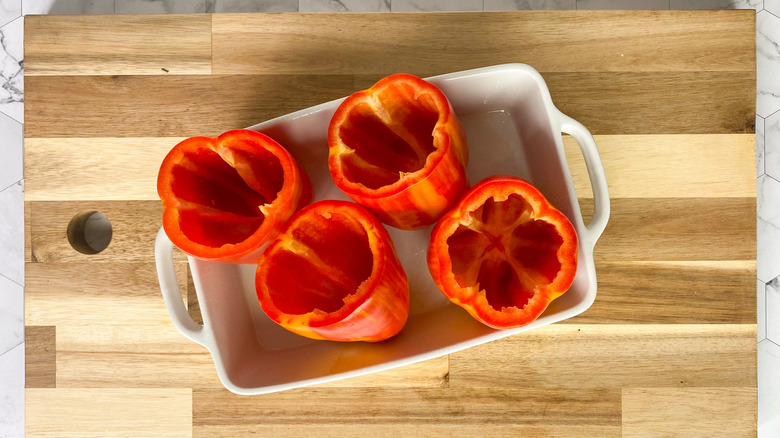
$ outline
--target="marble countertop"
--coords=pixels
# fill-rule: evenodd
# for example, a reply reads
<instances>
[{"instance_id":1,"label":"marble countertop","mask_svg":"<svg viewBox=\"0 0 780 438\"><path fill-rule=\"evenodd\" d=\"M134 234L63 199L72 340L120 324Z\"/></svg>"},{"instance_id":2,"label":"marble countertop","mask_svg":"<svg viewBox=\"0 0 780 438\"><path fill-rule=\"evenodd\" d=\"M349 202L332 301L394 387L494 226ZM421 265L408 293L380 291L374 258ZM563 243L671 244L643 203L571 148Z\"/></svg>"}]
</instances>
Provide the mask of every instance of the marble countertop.
<instances>
[{"instance_id":1,"label":"marble countertop","mask_svg":"<svg viewBox=\"0 0 780 438\"><path fill-rule=\"evenodd\" d=\"M780 436L780 0L672 0L623 2L603 0L462 0L450 2L427 0L328 1L324 0L272 0L255 2L236 0L156 0L152 1L126 0L1 0L0 5L0 70L0 240L0 437L23 436L24 426L24 186L22 177L24 104L23 67L23 15L53 13L73 14L238 12L397 11L549 9L652 8L658 9L719 8L756 8L757 91L756 120L757 235L757 271L759 423L759 437Z\"/></svg>"}]
</instances>

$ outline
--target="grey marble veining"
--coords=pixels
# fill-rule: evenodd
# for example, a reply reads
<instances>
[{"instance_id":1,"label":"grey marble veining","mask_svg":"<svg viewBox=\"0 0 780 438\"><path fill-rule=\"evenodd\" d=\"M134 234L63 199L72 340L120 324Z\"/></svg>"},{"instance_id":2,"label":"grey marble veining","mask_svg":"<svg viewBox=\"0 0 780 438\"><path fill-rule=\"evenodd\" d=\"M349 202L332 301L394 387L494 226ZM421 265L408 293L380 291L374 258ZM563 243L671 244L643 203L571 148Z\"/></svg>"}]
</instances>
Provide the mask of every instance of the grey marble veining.
<instances>
[{"instance_id":1,"label":"grey marble veining","mask_svg":"<svg viewBox=\"0 0 780 438\"><path fill-rule=\"evenodd\" d=\"M757 187L757 238L757 276L761 281L768 282L780 275L780 237L780 201L780 182L769 176L765 175L758 178Z\"/></svg>"},{"instance_id":2,"label":"grey marble veining","mask_svg":"<svg viewBox=\"0 0 780 438\"><path fill-rule=\"evenodd\" d=\"M25 367L24 342L0 356L0 438L24 438L24 388L25 378L24 373Z\"/></svg>"},{"instance_id":3,"label":"grey marble veining","mask_svg":"<svg viewBox=\"0 0 780 438\"><path fill-rule=\"evenodd\" d=\"M391 0L391 10L394 12L421 12L444 11L479 11L483 10L483 4L482 0L397 0Z\"/></svg>"},{"instance_id":4,"label":"grey marble veining","mask_svg":"<svg viewBox=\"0 0 780 438\"><path fill-rule=\"evenodd\" d=\"M760 341L766 338L766 324L767 320L766 315L766 291L767 285L758 279L757 284L757 341Z\"/></svg>"},{"instance_id":5,"label":"grey marble veining","mask_svg":"<svg viewBox=\"0 0 780 438\"><path fill-rule=\"evenodd\" d=\"M24 302L23 287L2 275L0 275L0 328L0 355L4 354L24 341Z\"/></svg>"},{"instance_id":6,"label":"grey marble veining","mask_svg":"<svg viewBox=\"0 0 780 438\"><path fill-rule=\"evenodd\" d=\"M214 12L215 8L215 0L115 0L115 12L119 14L149 14L172 13L201 13Z\"/></svg>"},{"instance_id":7,"label":"grey marble veining","mask_svg":"<svg viewBox=\"0 0 780 438\"><path fill-rule=\"evenodd\" d=\"M0 0L0 27L8 23L21 15L21 0Z\"/></svg>"},{"instance_id":8,"label":"grey marble veining","mask_svg":"<svg viewBox=\"0 0 780 438\"><path fill-rule=\"evenodd\" d=\"M780 395L780 359L780 346L769 339L765 339L758 344L758 368L757 372L758 388L758 438L775 438L780 436Z\"/></svg>"},{"instance_id":9,"label":"grey marble veining","mask_svg":"<svg viewBox=\"0 0 780 438\"><path fill-rule=\"evenodd\" d=\"M780 17L780 0L764 0L764 9L769 12L775 15L776 16Z\"/></svg>"},{"instance_id":10,"label":"grey marble veining","mask_svg":"<svg viewBox=\"0 0 780 438\"><path fill-rule=\"evenodd\" d=\"M767 314L778 315L780 311L780 278L775 278L767 283L765 291L765 302ZM765 323L766 337L774 341L780 341L780 318L768 318Z\"/></svg>"},{"instance_id":11,"label":"grey marble veining","mask_svg":"<svg viewBox=\"0 0 780 438\"><path fill-rule=\"evenodd\" d=\"M665 9L669 9L669 0L577 0L577 9L617 10L635 10L646 9L650 10Z\"/></svg>"},{"instance_id":12,"label":"grey marble veining","mask_svg":"<svg viewBox=\"0 0 780 438\"><path fill-rule=\"evenodd\" d=\"M115 7L116 13L129 14L189 13L240 12L246 13L251 12L298 12L298 0L115 0Z\"/></svg>"},{"instance_id":13,"label":"grey marble veining","mask_svg":"<svg viewBox=\"0 0 780 438\"><path fill-rule=\"evenodd\" d=\"M780 110L771 115L765 119L763 128L764 146L764 169L765 173L780 181ZM757 134L758 137L758 129Z\"/></svg>"},{"instance_id":14,"label":"grey marble veining","mask_svg":"<svg viewBox=\"0 0 780 438\"><path fill-rule=\"evenodd\" d=\"M114 0L24 0L22 3L22 11L24 15L33 14L50 14L54 15L61 14L110 14L114 13Z\"/></svg>"},{"instance_id":15,"label":"grey marble veining","mask_svg":"<svg viewBox=\"0 0 780 438\"><path fill-rule=\"evenodd\" d=\"M264 12L268 13L289 12L294 12L299 11L298 0L209 0L215 2L214 7L214 12Z\"/></svg>"},{"instance_id":16,"label":"grey marble veining","mask_svg":"<svg viewBox=\"0 0 780 438\"><path fill-rule=\"evenodd\" d=\"M756 18L757 82L757 114L764 118L780 109L780 71L780 18L766 11L760 11Z\"/></svg>"},{"instance_id":17,"label":"grey marble veining","mask_svg":"<svg viewBox=\"0 0 780 438\"><path fill-rule=\"evenodd\" d=\"M23 133L22 124L4 114L0 113L0 191L8 187L22 179L23 169Z\"/></svg>"},{"instance_id":18,"label":"grey marble veining","mask_svg":"<svg viewBox=\"0 0 780 438\"><path fill-rule=\"evenodd\" d=\"M670 8L673 9L750 9L761 10L763 6L763 0L670 0Z\"/></svg>"},{"instance_id":19,"label":"grey marble veining","mask_svg":"<svg viewBox=\"0 0 780 438\"><path fill-rule=\"evenodd\" d=\"M567 9L569 10L576 9L576 0L484 0L484 10L489 11L533 10L562 10Z\"/></svg>"},{"instance_id":20,"label":"grey marble veining","mask_svg":"<svg viewBox=\"0 0 780 438\"><path fill-rule=\"evenodd\" d=\"M305 12L436 11L549 9L701 9L719 8L760 10L757 15L757 102L756 143L758 257L757 262L758 354L759 438L780 437L780 301L780 181L780 0L425 0L115 0L0 0L0 111L10 117L0 116L0 438L23 437L24 430L24 344L18 344L23 338L23 296L19 298L24 284L23 183L16 184L22 173L23 70L22 49L23 22L19 14L164 13L221 12Z\"/></svg>"},{"instance_id":21,"label":"grey marble veining","mask_svg":"<svg viewBox=\"0 0 780 438\"><path fill-rule=\"evenodd\" d=\"M24 227L23 184L20 182L0 191L0 274L20 285L24 286Z\"/></svg>"},{"instance_id":22,"label":"grey marble veining","mask_svg":"<svg viewBox=\"0 0 780 438\"><path fill-rule=\"evenodd\" d=\"M757 177L765 174L765 137L764 135L765 119L757 115L756 117L755 128L756 165Z\"/></svg>"},{"instance_id":23,"label":"grey marble veining","mask_svg":"<svg viewBox=\"0 0 780 438\"><path fill-rule=\"evenodd\" d=\"M299 0L299 12L386 12L391 10L391 0L373 0L369 1L365 0Z\"/></svg>"},{"instance_id":24,"label":"grey marble veining","mask_svg":"<svg viewBox=\"0 0 780 438\"><path fill-rule=\"evenodd\" d=\"M23 92L24 88L23 83L23 18L19 17L4 26L0 27L0 111L19 122L23 122Z\"/></svg>"}]
</instances>

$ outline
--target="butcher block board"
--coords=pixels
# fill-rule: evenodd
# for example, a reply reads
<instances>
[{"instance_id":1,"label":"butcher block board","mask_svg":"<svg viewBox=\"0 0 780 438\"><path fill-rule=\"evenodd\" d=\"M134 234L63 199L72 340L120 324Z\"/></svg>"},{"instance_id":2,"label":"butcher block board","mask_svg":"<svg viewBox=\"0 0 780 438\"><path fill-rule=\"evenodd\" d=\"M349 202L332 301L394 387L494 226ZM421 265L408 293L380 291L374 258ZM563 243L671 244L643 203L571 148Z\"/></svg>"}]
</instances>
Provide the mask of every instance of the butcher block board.
<instances>
[{"instance_id":1,"label":"butcher block board","mask_svg":"<svg viewBox=\"0 0 780 438\"><path fill-rule=\"evenodd\" d=\"M382 14L259 14L116 16L27 16L25 25L26 429L28 436L356 436L569 436L573 437L754 436L756 432L756 179L753 125L755 100L755 16L752 10L730 11L608 11ZM152 244L162 219L155 189L157 167L168 149L187 136L219 134L350 94L393 72L428 76L511 62L527 63L541 72L559 109L586 125L594 135L606 170L612 205L610 224L594 249L599 291L594 306L576 318L415 365L323 385L252 397L234 395L221 386L208 351L177 333L166 312L155 275ZM65 233L72 217L87 211L102 211L113 225L113 240L103 252L87 256L71 248ZM563 139L586 222L593 204L585 167L574 140ZM184 255L177 254L179 281L193 317L200 315Z\"/></svg>"}]
</instances>

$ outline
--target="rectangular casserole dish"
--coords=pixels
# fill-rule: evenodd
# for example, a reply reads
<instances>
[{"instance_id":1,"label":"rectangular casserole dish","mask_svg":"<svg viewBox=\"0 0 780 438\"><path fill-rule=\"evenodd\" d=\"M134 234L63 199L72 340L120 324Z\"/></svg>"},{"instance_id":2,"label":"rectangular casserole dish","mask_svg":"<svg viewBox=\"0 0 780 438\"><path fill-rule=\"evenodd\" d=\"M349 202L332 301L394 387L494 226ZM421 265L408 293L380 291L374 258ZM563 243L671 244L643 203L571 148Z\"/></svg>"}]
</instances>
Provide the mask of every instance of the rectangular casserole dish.
<instances>
[{"instance_id":1,"label":"rectangular casserole dish","mask_svg":"<svg viewBox=\"0 0 780 438\"><path fill-rule=\"evenodd\" d=\"M410 316L405 327L395 338L379 343L344 343L310 340L286 331L264 315L257 301L254 285L255 265L233 265L188 258L203 319L202 327L191 319L181 298L172 261L173 245L161 228L156 241L156 262L162 293L173 323L185 336L207 348L211 353L221 382L231 392L247 395L267 393L356 376L423 361L572 317L586 310L594 301L596 294L596 276L593 258L593 246L605 228L609 214L609 200L605 175L594 140L585 127L556 110L542 76L531 67L521 64L506 64L426 78L445 92L467 132L470 156L467 172L472 184L494 174L516 175L533 183L574 224L579 240L577 274L569 291L553 302L536 321L522 328L500 331L491 329L474 320L466 311L448 301L437 288L427 271L426 252L431 227L415 231L402 231L387 226L409 280L411 300ZM327 165L327 127L342 98L274 119L248 128L266 133L288 149L304 167L314 184L315 200L330 199L350 200L333 184ZM594 212L589 225L583 222L563 147L561 132L571 134L581 147L593 190Z\"/></svg>"}]
</instances>

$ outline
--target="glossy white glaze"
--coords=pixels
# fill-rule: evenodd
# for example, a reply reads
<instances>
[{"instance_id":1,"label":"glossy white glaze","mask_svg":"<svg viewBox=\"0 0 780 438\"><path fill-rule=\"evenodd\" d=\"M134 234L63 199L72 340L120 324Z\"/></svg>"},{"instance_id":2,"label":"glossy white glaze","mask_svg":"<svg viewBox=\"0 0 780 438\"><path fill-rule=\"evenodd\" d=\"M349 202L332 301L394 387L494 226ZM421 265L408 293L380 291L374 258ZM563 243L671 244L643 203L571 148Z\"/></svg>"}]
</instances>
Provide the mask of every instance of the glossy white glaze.
<instances>
[{"instance_id":1,"label":"glossy white glaze","mask_svg":"<svg viewBox=\"0 0 780 438\"><path fill-rule=\"evenodd\" d=\"M169 313L177 328L191 339L207 347L212 354L221 381L229 390L241 394L260 394L357 376L426 360L573 317L587 309L596 298L596 277L593 248L609 217L609 200L605 175L595 143L585 127L560 113L554 106L542 77L531 67L521 64L506 64L427 78L446 94L466 131L469 143L468 178L474 183L496 174L514 175L532 182L552 204L569 217L576 229L579 243L577 274L569 291L551 304L539 319L525 327L502 331L492 330L477 322L462 309L446 300L433 282L427 269L426 254L431 228L408 232L387 227L409 280L411 294L409 319L400 334L388 341L376 344L320 342L299 337L279 327L263 314L256 300L253 265L237 266L189 259L204 323L202 329L190 319L181 300L171 257L172 246L163 233L158 235L156 257L161 287ZM326 165L327 125L341 100L335 100L250 127L267 134L282 144L297 158L309 176L315 189L315 200L347 198L335 187ZM561 131L572 135L580 145L594 186L594 215L590 224L583 223L563 148Z\"/></svg>"}]
</instances>

